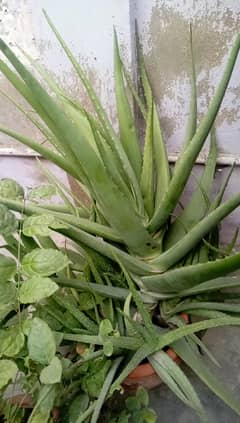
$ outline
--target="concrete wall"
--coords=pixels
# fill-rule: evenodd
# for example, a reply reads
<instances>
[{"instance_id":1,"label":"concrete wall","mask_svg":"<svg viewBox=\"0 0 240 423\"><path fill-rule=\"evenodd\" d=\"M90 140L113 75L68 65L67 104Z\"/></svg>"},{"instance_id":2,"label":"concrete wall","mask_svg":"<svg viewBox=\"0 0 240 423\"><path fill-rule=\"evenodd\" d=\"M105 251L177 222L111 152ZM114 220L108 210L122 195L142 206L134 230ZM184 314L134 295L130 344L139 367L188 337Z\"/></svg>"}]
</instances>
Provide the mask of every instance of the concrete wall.
<instances>
[{"instance_id":1,"label":"concrete wall","mask_svg":"<svg viewBox=\"0 0 240 423\"><path fill-rule=\"evenodd\" d=\"M15 48L19 45L35 58L46 65L72 95L87 101L83 89L63 52L58 45L42 14L42 7L46 10L71 48L84 66L108 110L110 116L114 121L115 115L113 88L113 24L117 29L125 59L129 66L134 67L134 20L137 19L146 61L159 109L164 136L172 159L176 157L184 135L189 106L189 22L193 24L193 40L198 78L199 110L199 118L203 115L222 73L230 47L239 28L240 4L238 0L105 0L93 0L89 2L81 0L2 0L0 4L0 35ZM240 61L238 62L217 121L217 134L219 142L219 163L229 163L235 160L240 161L240 105L239 101L240 87L239 73ZM16 177L25 185L35 185L43 180L30 151L0 133L0 177ZM16 109L0 94L0 123L30 136L39 137L36 131ZM231 216L225 229L225 240L229 239L234 225L239 222L240 213ZM6 92L16 100L22 102L4 78L0 74L0 89ZM239 169L237 169L229 187L230 192L238 190ZM228 170L220 168L217 177L218 186ZM192 189L194 183L186 191L187 196ZM196 168L197 173L201 173L201 166ZM200 157L205 160L206 151Z\"/></svg>"}]
</instances>

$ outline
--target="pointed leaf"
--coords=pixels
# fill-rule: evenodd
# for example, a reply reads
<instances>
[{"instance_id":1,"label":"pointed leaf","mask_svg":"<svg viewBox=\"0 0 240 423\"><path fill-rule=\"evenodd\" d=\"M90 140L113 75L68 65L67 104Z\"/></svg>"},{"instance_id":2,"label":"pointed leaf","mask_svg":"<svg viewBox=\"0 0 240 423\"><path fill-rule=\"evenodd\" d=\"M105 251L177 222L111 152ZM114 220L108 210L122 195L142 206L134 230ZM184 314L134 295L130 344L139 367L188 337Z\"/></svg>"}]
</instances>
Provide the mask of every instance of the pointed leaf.
<instances>
[{"instance_id":1,"label":"pointed leaf","mask_svg":"<svg viewBox=\"0 0 240 423\"><path fill-rule=\"evenodd\" d=\"M41 364L45 365L49 365L56 353L56 345L54 336L48 325L41 319L36 317L33 319L28 339L28 345L29 357L34 361Z\"/></svg>"},{"instance_id":2,"label":"pointed leaf","mask_svg":"<svg viewBox=\"0 0 240 423\"><path fill-rule=\"evenodd\" d=\"M58 272L64 269L70 262L66 255L61 252L54 249L43 249L37 248L23 257L22 264L22 268L23 272L29 276L49 276Z\"/></svg>"},{"instance_id":3,"label":"pointed leaf","mask_svg":"<svg viewBox=\"0 0 240 423\"><path fill-rule=\"evenodd\" d=\"M35 276L30 279L24 281L20 288L19 293L19 299L21 303L25 304L34 303L51 296L55 292L58 290L58 285L50 279L48 278L42 278L38 276Z\"/></svg>"}]
</instances>

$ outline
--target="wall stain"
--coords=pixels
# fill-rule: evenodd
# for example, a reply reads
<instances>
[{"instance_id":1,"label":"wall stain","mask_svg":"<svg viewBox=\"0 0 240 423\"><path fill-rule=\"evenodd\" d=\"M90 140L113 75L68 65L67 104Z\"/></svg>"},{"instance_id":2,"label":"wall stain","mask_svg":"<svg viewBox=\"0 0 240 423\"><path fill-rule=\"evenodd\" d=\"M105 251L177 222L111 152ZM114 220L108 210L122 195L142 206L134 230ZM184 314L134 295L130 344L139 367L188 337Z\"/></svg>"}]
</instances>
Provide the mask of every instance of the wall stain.
<instances>
[{"instance_id":1,"label":"wall stain","mask_svg":"<svg viewBox=\"0 0 240 423\"><path fill-rule=\"evenodd\" d=\"M230 48L239 29L240 13L235 12L225 5L223 0L219 1L217 8L207 7L208 3L202 5L201 13L191 15L191 11L183 13L184 6L188 3L181 1L177 2L161 1L156 0L152 8L150 20L141 32L145 46L145 55L146 65L151 76L151 80L155 96L159 106L162 125L166 138L171 137L179 127L185 125L186 118L183 114L183 106L186 102L186 82L189 78L190 68L189 25L191 20L193 31L193 41L196 70L198 77L198 86L199 118L204 113L215 88L217 82L220 78L219 68L225 61ZM218 126L225 122L229 124L236 122L239 118L239 95L240 87L230 88L227 94L228 101L223 103L217 122ZM194 6L199 7L199 2L195 0L191 4L194 12Z\"/></svg>"}]
</instances>

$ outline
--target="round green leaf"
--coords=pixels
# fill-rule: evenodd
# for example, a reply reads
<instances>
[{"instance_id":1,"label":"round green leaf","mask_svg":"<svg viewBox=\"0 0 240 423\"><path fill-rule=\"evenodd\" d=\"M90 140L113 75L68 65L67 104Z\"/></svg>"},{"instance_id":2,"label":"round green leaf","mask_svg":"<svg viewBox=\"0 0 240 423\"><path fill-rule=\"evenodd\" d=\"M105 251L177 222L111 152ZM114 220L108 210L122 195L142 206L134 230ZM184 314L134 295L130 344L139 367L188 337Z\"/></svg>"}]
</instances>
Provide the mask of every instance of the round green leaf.
<instances>
[{"instance_id":1,"label":"round green leaf","mask_svg":"<svg viewBox=\"0 0 240 423\"><path fill-rule=\"evenodd\" d=\"M35 187L30 191L28 195L28 199L34 201L41 199L49 199L55 195L56 195L56 189L54 185L49 184L45 184L37 187Z\"/></svg>"},{"instance_id":2,"label":"round green leaf","mask_svg":"<svg viewBox=\"0 0 240 423\"><path fill-rule=\"evenodd\" d=\"M19 299L21 303L25 304L34 303L51 296L52 294L58 290L58 285L49 278L44 278L39 276L35 276L30 279L26 280L22 285L19 291Z\"/></svg>"},{"instance_id":3,"label":"round green leaf","mask_svg":"<svg viewBox=\"0 0 240 423\"><path fill-rule=\"evenodd\" d=\"M103 351L105 356L110 357L113 353L114 349L113 344L110 340L106 340L108 341L105 341L103 347Z\"/></svg>"},{"instance_id":4,"label":"round green leaf","mask_svg":"<svg viewBox=\"0 0 240 423\"><path fill-rule=\"evenodd\" d=\"M17 220L14 214L10 211L9 211L7 207L2 204L0 204L0 235L7 236L11 235L13 233L17 230L18 224Z\"/></svg>"},{"instance_id":5,"label":"round green leaf","mask_svg":"<svg viewBox=\"0 0 240 423\"><path fill-rule=\"evenodd\" d=\"M19 330L19 325L15 326L11 326L10 328L0 330L0 357L4 356L9 357L13 357L17 355L21 350L24 347L25 339L23 332Z\"/></svg>"},{"instance_id":6,"label":"round green leaf","mask_svg":"<svg viewBox=\"0 0 240 423\"><path fill-rule=\"evenodd\" d=\"M15 180L7 178L5 178L0 180L0 197L11 199L13 200L20 199L24 198L24 190Z\"/></svg>"},{"instance_id":7,"label":"round green leaf","mask_svg":"<svg viewBox=\"0 0 240 423\"><path fill-rule=\"evenodd\" d=\"M24 273L30 276L49 276L58 272L65 268L70 262L67 256L61 252L57 250L53 249L46 249L36 248L32 252L25 255L22 261L22 269Z\"/></svg>"},{"instance_id":8,"label":"round green leaf","mask_svg":"<svg viewBox=\"0 0 240 423\"><path fill-rule=\"evenodd\" d=\"M11 278L15 275L17 268L15 260L14 260L11 258L0 254L0 283L4 282Z\"/></svg>"},{"instance_id":9,"label":"round green leaf","mask_svg":"<svg viewBox=\"0 0 240 423\"><path fill-rule=\"evenodd\" d=\"M28 343L29 357L34 361L46 365L50 364L56 353L56 345L54 336L51 330L47 324L42 320L36 317L32 320L32 323L28 338Z\"/></svg>"},{"instance_id":10,"label":"round green leaf","mask_svg":"<svg viewBox=\"0 0 240 423\"><path fill-rule=\"evenodd\" d=\"M0 284L0 305L2 304L6 304L15 303L17 290L16 291L16 287L14 283L9 281L5 281L1 283Z\"/></svg>"},{"instance_id":11,"label":"round green leaf","mask_svg":"<svg viewBox=\"0 0 240 423\"><path fill-rule=\"evenodd\" d=\"M61 362L58 357L55 356L52 360L49 365L42 370L40 376L40 382L47 385L50 384L60 383L62 375L62 366Z\"/></svg>"},{"instance_id":12,"label":"round green leaf","mask_svg":"<svg viewBox=\"0 0 240 423\"><path fill-rule=\"evenodd\" d=\"M31 216L25 219L24 223L23 224L23 234L26 236L30 236L30 237L39 235L40 236L48 236L52 234L54 232L50 229L56 229L67 228L67 226L63 224L52 215L44 214L43 215Z\"/></svg>"},{"instance_id":13,"label":"round green leaf","mask_svg":"<svg viewBox=\"0 0 240 423\"><path fill-rule=\"evenodd\" d=\"M4 388L8 383L14 380L18 371L18 367L17 366L13 361L9 360L0 360L0 389Z\"/></svg>"}]
</instances>

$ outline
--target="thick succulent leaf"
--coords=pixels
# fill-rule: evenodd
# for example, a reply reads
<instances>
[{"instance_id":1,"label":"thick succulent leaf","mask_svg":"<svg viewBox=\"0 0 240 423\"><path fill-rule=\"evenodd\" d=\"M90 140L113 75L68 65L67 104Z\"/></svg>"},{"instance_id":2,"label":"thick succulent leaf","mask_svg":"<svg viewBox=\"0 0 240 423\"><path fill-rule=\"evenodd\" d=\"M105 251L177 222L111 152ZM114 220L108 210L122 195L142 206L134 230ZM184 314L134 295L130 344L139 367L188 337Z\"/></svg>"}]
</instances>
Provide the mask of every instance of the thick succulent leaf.
<instances>
[{"instance_id":1,"label":"thick succulent leaf","mask_svg":"<svg viewBox=\"0 0 240 423\"><path fill-rule=\"evenodd\" d=\"M215 131L216 130L212 129L211 136L211 140L209 152L206 164L205 165L204 170L200 179L197 187L194 191L190 201L188 203L184 208L183 212L180 215L170 227L170 229L165 240L165 248L168 249L178 241L195 225L204 217L209 207L207 198L210 198L211 191L214 178L217 156L217 147L216 142Z\"/></svg>"},{"instance_id":2,"label":"thick succulent leaf","mask_svg":"<svg viewBox=\"0 0 240 423\"><path fill-rule=\"evenodd\" d=\"M0 197L7 198L15 200L16 199L23 199L24 197L24 190L15 180L7 178L5 178L0 180Z\"/></svg>"},{"instance_id":3,"label":"thick succulent leaf","mask_svg":"<svg viewBox=\"0 0 240 423\"><path fill-rule=\"evenodd\" d=\"M153 104L151 104L148 109L147 122L144 150L142 170L141 177L141 188L143 196L144 205L150 219L153 213L154 207L154 167L153 144Z\"/></svg>"},{"instance_id":4,"label":"thick succulent leaf","mask_svg":"<svg viewBox=\"0 0 240 423\"><path fill-rule=\"evenodd\" d=\"M196 131L197 125L197 95L196 76L196 72L195 65L193 48L192 31L192 27L190 24L190 46L191 68L191 87L190 106L190 110L187 125L185 137L182 149L182 151L184 150L192 139Z\"/></svg>"},{"instance_id":5,"label":"thick succulent leaf","mask_svg":"<svg viewBox=\"0 0 240 423\"><path fill-rule=\"evenodd\" d=\"M216 279L210 280L207 281L194 286L194 287L184 290L178 293L179 297L189 296L196 295L208 292L218 291L222 289L237 288L240 286L240 277L238 276L231 276L233 277L227 276L229 277L220 277Z\"/></svg>"},{"instance_id":6,"label":"thick succulent leaf","mask_svg":"<svg viewBox=\"0 0 240 423\"><path fill-rule=\"evenodd\" d=\"M0 390L5 387L8 383L12 381L13 382L17 374L18 370L18 368L14 361L8 360L0 360Z\"/></svg>"},{"instance_id":7,"label":"thick succulent leaf","mask_svg":"<svg viewBox=\"0 0 240 423\"><path fill-rule=\"evenodd\" d=\"M170 345L174 342L189 335L205 330L212 328L224 326L236 326L240 325L240 318L236 317L221 317L217 318L213 318L195 323L190 324L170 331L167 333L162 334L159 338L155 351L162 349Z\"/></svg>"},{"instance_id":8,"label":"thick succulent leaf","mask_svg":"<svg viewBox=\"0 0 240 423\"><path fill-rule=\"evenodd\" d=\"M225 384L216 378L212 370L209 370L203 360L200 354L197 350L193 350L186 339L181 339L174 343L173 347L176 352L181 358L197 375L207 386L231 408L240 416L240 405L238 399L234 397L230 390L227 390Z\"/></svg>"},{"instance_id":9,"label":"thick succulent leaf","mask_svg":"<svg viewBox=\"0 0 240 423\"><path fill-rule=\"evenodd\" d=\"M55 152L36 141L23 135L9 129L8 128L0 127L0 132L1 132L15 139L24 145L25 145L29 147L36 152L40 154L45 158L51 162L55 164L64 170L71 175L78 178L80 176L79 175L74 168L67 158L65 158L59 154L55 153Z\"/></svg>"},{"instance_id":10,"label":"thick succulent leaf","mask_svg":"<svg viewBox=\"0 0 240 423\"><path fill-rule=\"evenodd\" d=\"M165 143L164 143L156 104L154 102L153 95L151 87L145 66L142 52L140 44L138 37L137 36L137 41L138 59L140 71L141 80L147 105L148 111L152 106L153 134L153 147L156 170L156 186L155 205L155 209L159 209L158 208L163 196L167 193L170 179L170 171L166 149Z\"/></svg>"},{"instance_id":11,"label":"thick succulent leaf","mask_svg":"<svg viewBox=\"0 0 240 423\"><path fill-rule=\"evenodd\" d=\"M91 100L92 104L104 130L104 132L108 138L113 148L116 152L121 162L126 175L129 182L132 186L135 192L140 210L141 212L143 209L143 204L141 194L140 187L127 155L119 139L116 135L113 129L106 113L102 106L100 101L95 92L91 84L83 70L78 62L73 55L69 49L61 36L45 11L44 10L44 14L48 23L72 64L81 80Z\"/></svg>"},{"instance_id":12,"label":"thick succulent leaf","mask_svg":"<svg viewBox=\"0 0 240 423\"><path fill-rule=\"evenodd\" d=\"M151 276L142 277L143 286L144 285L148 291L163 293L177 292L189 289L200 284L226 275L240 268L240 254L237 253L231 256L214 261L174 269L162 274Z\"/></svg>"},{"instance_id":13,"label":"thick succulent leaf","mask_svg":"<svg viewBox=\"0 0 240 423\"><path fill-rule=\"evenodd\" d=\"M53 333L45 321L36 317L32 321L31 328L28 337L28 345L29 357L34 361L41 364L45 365L49 365L53 359L56 353L56 344L55 339Z\"/></svg>"},{"instance_id":14,"label":"thick succulent leaf","mask_svg":"<svg viewBox=\"0 0 240 423\"><path fill-rule=\"evenodd\" d=\"M0 283L2 283L10 279L15 275L17 268L15 260L9 257L2 255L0 255Z\"/></svg>"},{"instance_id":15,"label":"thick succulent leaf","mask_svg":"<svg viewBox=\"0 0 240 423\"><path fill-rule=\"evenodd\" d=\"M148 357L149 361L163 382L167 384L169 388L173 391L175 395L187 405L192 408L200 417L201 421L206 422L208 421L204 412L202 405L198 396L192 385L189 380L184 373L176 363L163 351L160 351Z\"/></svg>"},{"instance_id":16,"label":"thick succulent leaf","mask_svg":"<svg viewBox=\"0 0 240 423\"><path fill-rule=\"evenodd\" d=\"M121 142L124 148L132 166L138 179L140 179L142 161L141 154L140 146L138 140L137 132L135 124L133 113L131 107L129 103L127 92L125 84L124 77L120 55L118 42L117 38L116 31L114 31L114 69L115 89L116 101L118 116L120 135Z\"/></svg>"},{"instance_id":17,"label":"thick succulent leaf","mask_svg":"<svg viewBox=\"0 0 240 423\"><path fill-rule=\"evenodd\" d=\"M170 215L176 206L182 192L185 186L193 167L195 161L202 147L213 124L221 104L231 76L240 48L240 35L239 33L231 50L225 71L213 98L210 103L208 110L201 122L194 136L188 146L180 156L177 163L168 189L163 199L156 210L151 222L150 222L149 227L150 231L154 231L163 226L167 221Z\"/></svg>"},{"instance_id":18,"label":"thick succulent leaf","mask_svg":"<svg viewBox=\"0 0 240 423\"><path fill-rule=\"evenodd\" d=\"M169 311L168 315L174 315L183 312L183 311L188 313L188 312L194 315L194 310L200 310L198 309L205 310L213 310L220 311L228 313L235 313L239 314L240 312L240 304L226 302L226 303L221 302L191 301L186 300L177 305L177 306L170 311Z\"/></svg>"},{"instance_id":19,"label":"thick succulent leaf","mask_svg":"<svg viewBox=\"0 0 240 423\"><path fill-rule=\"evenodd\" d=\"M23 257L22 264L22 268L23 272L29 276L49 276L58 272L64 269L70 262L66 255L61 252L54 249L45 249L37 248Z\"/></svg>"},{"instance_id":20,"label":"thick succulent leaf","mask_svg":"<svg viewBox=\"0 0 240 423\"><path fill-rule=\"evenodd\" d=\"M107 396L109 389L110 388L115 375L122 360L122 357L117 357L114 361L106 377L104 382L100 393L98 397L90 423L97 423L100 413L102 407Z\"/></svg>"},{"instance_id":21,"label":"thick succulent leaf","mask_svg":"<svg viewBox=\"0 0 240 423\"><path fill-rule=\"evenodd\" d=\"M210 232L216 227L220 221L227 216L235 209L240 205L240 194L237 194L219 206L199 222L181 239L174 245L162 254L152 261L153 263L158 265L160 271L164 271L173 266L178 262L188 253Z\"/></svg>"},{"instance_id":22,"label":"thick succulent leaf","mask_svg":"<svg viewBox=\"0 0 240 423\"><path fill-rule=\"evenodd\" d=\"M40 374L40 382L47 385L52 384L59 383L61 382L62 374L62 366L61 362L57 356L55 356L52 360L49 365L42 370Z\"/></svg>"},{"instance_id":23,"label":"thick succulent leaf","mask_svg":"<svg viewBox=\"0 0 240 423\"><path fill-rule=\"evenodd\" d=\"M34 303L39 301L52 295L58 290L58 285L49 278L44 278L39 276L35 276L30 279L24 281L20 288L19 293L19 301L24 304Z\"/></svg>"}]
</instances>

